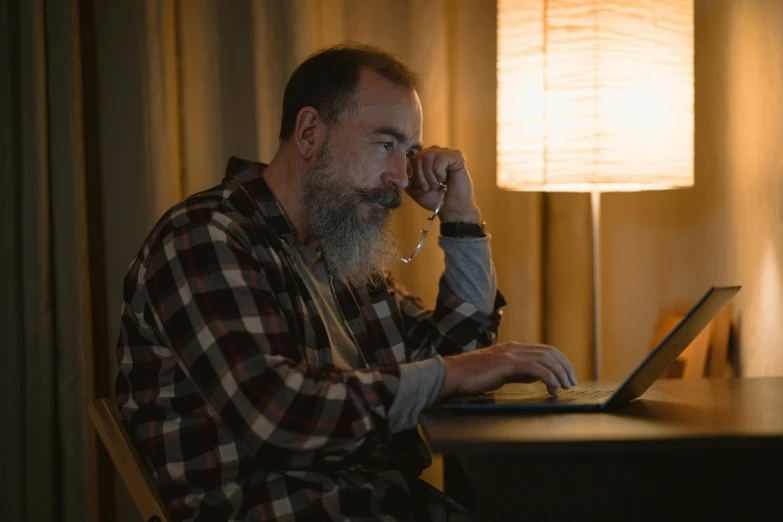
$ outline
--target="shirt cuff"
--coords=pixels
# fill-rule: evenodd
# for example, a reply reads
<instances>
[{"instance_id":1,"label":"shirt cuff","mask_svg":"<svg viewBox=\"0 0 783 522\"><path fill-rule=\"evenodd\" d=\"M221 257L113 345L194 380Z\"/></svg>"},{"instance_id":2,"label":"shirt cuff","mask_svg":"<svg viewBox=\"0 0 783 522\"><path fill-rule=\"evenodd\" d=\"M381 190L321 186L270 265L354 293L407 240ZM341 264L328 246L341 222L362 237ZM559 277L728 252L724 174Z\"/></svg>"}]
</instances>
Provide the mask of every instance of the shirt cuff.
<instances>
[{"instance_id":1,"label":"shirt cuff","mask_svg":"<svg viewBox=\"0 0 783 522\"><path fill-rule=\"evenodd\" d=\"M403 364L399 366L400 374L400 383L397 393L388 413L390 428L393 433L413 428L418 424L420 412L435 402L441 390L445 376L445 367L441 357L437 355L426 360Z\"/></svg>"},{"instance_id":2,"label":"shirt cuff","mask_svg":"<svg viewBox=\"0 0 783 522\"><path fill-rule=\"evenodd\" d=\"M478 238L457 238L445 236L440 236L439 243L445 254L445 266L444 277L448 286L458 298L471 304L482 313L488 314L493 311L497 287L495 270L491 259L490 242L490 237Z\"/></svg>"}]
</instances>

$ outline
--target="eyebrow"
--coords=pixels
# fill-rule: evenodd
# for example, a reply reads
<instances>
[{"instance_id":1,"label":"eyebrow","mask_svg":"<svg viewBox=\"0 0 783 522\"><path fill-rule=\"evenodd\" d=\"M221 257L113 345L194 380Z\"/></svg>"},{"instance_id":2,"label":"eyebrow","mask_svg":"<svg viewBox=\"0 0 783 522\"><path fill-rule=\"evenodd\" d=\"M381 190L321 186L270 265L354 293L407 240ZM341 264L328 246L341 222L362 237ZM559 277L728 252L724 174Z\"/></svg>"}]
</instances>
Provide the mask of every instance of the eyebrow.
<instances>
[{"instance_id":1,"label":"eyebrow","mask_svg":"<svg viewBox=\"0 0 783 522\"><path fill-rule=\"evenodd\" d=\"M403 144L408 142L409 138L405 133L398 129L393 127L385 126L376 129L372 131L372 135L387 135L392 137L396 139L399 143ZM419 143L417 143L408 148L418 151L422 150L423 146Z\"/></svg>"}]
</instances>

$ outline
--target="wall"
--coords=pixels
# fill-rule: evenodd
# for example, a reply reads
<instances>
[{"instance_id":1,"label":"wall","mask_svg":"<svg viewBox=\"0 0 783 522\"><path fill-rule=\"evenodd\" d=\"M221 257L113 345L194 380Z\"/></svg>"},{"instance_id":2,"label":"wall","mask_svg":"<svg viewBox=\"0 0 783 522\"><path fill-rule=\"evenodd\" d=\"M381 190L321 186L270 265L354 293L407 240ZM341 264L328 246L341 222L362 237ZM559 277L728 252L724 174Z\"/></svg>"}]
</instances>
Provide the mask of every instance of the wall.
<instances>
[{"instance_id":1,"label":"wall","mask_svg":"<svg viewBox=\"0 0 783 522\"><path fill-rule=\"evenodd\" d=\"M725 150L727 170L726 189L731 240L728 256L734 261L727 267L729 273L746 286L740 298L740 365L744 375L783 375L783 286L780 279L783 274L783 146L783 3L776 0L763 1L732 3L729 20L728 85L728 145Z\"/></svg>"},{"instance_id":2,"label":"wall","mask_svg":"<svg viewBox=\"0 0 783 522\"><path fill-rule=\"evenodd\" d=\"M737 370L745 376L783 375L783 216L783 4L776 0L697 0L695 6L696 39L695 64L696 91L695 187L679 191L605 195L603 208L604 374L608 379L621 379L647 354L659 307L683 300L695 301L711 284L740 284L744 287L735 299Z\"/></svg>"}]
</instances>

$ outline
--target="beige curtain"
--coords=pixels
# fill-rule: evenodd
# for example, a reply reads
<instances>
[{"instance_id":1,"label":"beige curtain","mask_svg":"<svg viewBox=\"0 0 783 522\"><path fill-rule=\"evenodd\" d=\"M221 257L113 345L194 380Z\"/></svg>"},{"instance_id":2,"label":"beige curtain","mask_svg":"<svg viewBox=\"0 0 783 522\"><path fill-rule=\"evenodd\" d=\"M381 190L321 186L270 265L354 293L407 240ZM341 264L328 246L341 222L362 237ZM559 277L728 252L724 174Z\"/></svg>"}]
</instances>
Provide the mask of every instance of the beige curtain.
<instances>
[{"instance_id":1,"label":"beige curtain","mask_svg":"<svg viewBox=\"0 0 783 522\"><path fill-rule=\"evenodd\" d=\"M590 375L590 286L588 201L585 197L503 192L495 188L495 95L496 3L492 0L112 0L6 0L0 18L10 44L1 56L3 203L2 315L4 358L0 403L12 429L3 431L3 448L13 448L2 468L9 520L138 520L138 516L120 481L113 477L83 411L86 399L112 395L122 276L142 241L162 212L185 196L219 183L229 155L269 161L275 152L285 81L299 62L317 48L348 40L378 45L399 55L423 76L424 142L462 149L468 160L479 204L490 229L499 285L509 302L500 339L557 342L575 363L581 379ZM433 304L444 259L432 235L415 262L396 271L401 282ZM394 219L394 230L403 251L412 250L427 214L408 201ZM427 477L438 484L438 466Z\"/></svg>"},{"instance_id":2,"label":"beige curtain","mask_svg":"<svg viewBox=\"0 0 783 522\"><path fill-rule=\"evenodd\" d=\"M106 315L92 310L103 303L93 298L101 291L103 282L90 280L90 273L101 273L101 258L94 258L87 222L100 218L94 205L88 204L89 182L97 164L85 155L95 148L85 140L95 127L85 103L83 79L86 73L82 45L80 5L74 0L28 1L4 1L0 14L4 42L0 63L0 129L0 160L2 164L2 261L0 265L3 362L0 366L0 418L2 422L2 503L5 520L24 521L68 521L95 520L99 516L97 480L99 463L106 470L104 455L96 455L95 435L88 423L84 404L97 393L108 394L102 380L96 385L94 363L105 365L105 356L93 354L93 338L105 329L95 322Z\"/></svg>"}]
</instances>

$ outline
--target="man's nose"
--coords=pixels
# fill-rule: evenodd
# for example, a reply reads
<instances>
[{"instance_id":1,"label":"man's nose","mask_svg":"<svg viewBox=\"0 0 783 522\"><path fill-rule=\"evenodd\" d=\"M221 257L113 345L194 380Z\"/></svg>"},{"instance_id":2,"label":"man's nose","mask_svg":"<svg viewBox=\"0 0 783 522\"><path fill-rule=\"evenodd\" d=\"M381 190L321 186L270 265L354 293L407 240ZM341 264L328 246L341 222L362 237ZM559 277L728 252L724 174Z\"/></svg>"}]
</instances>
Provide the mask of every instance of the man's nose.
<instances>
[{"instance_id":1,"label":"man's nose","mask_svg":"<svg viewBox=\"0 0 783 522\"><path fill-rule=\"evenodd\" d=\"M399 155L395 155L390 160L388 167L382 175L382 181L385 183L390 183L396 186L398 189L403 190L408 186L409 182L407 171L407 157L404 153Z\"/></svg>"}]
</instances>

